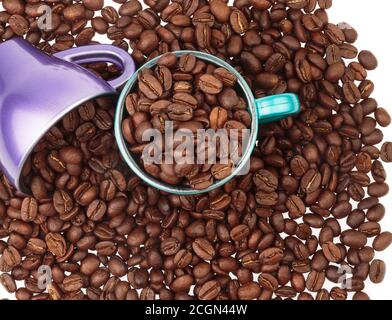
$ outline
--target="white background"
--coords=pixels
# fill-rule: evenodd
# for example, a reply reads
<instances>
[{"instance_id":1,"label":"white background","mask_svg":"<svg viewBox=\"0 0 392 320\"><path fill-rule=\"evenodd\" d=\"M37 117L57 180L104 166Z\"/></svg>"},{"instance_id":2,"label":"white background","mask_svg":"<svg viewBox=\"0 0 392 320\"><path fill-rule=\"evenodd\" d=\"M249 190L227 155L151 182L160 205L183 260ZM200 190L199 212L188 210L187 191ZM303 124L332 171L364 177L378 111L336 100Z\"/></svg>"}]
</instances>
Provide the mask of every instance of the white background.
<instances>
[{"instance_id":1,"label":"white background","mask_svg":"<svg viewBox=\"0 0 392 320\"><path fill-rule=\"evenodd\" d=\"M346 22L353 26L358 32L359 36L356 46L361 50L371 50L378 58L379 65L376 70L369 73L369 77L375 84L376 88L372 97L376 99L378 103L392 114L392 93L391 82L388 74L392 72L392 60L390 52L391 48L390 41L384 41L382 37L391 38L391 19L392 1L382 0L373 0L370 8L367 0L334 0L333 6L329 11L330 21L334 23ZM386 251L377 254L376 257L385 261L387 265L387 273L384 282L376 285L368 281L364 290L373 299L382 299L392 300L392 295L390 289L392 286L392 248ZM384 219L381 223L383 230L392 231L392 187L390 193L380 201L386 206L386 214ZM392 126L383 129L385 141L392 141ZM386 170L389 178L387 182L392 180L392 164L384 164Z\"/></svg>"},{"instance_id":2,"label":"white background","mask_svg":"<svg viewBox=\"0 0 392 320\"><path fill-rule=\"evenodd\" d=\"M328 10L330 21L334 23L346 22L353 26L359 33L359 38L356 45L360 50L371 50L377 57L379 62L379 66L377 70L371 72L369 78L375 83L376 87L373 97L377 99L380 105L386 109L392 114L392 66L391 23L392 1L384 0L373 0L370 7L368 0L334 0L333 7ZM367 281L365 291L373 299L385 299L392 300L392 295L390 289L392 286L392 248L385 252L377 253L376 257L384 260L387 264L387 274L383 283L375 285ZM386 208L386 215L382 223L382 229L392 231L392 186L391 193L381 200ZM384 135L386 141L392 141L392 124L389 128L383 129ZM392 164L385 164L389 179L388 181L392 181ZM8 294L0 284L0 298L9 298ZM118 6L113 1L106 0L104 5L109 5ZM102 37L102 43L106 39Z\"/></svg>"}]
</instances>

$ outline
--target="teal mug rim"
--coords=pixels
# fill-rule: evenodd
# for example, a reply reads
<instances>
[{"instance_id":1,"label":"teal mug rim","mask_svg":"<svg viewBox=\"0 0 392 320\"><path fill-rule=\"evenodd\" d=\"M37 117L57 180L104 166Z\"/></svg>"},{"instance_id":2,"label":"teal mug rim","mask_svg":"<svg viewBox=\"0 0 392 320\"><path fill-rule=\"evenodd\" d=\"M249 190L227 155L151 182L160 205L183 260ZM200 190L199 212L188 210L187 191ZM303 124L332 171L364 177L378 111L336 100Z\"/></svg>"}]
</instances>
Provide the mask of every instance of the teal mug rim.
<instances>
[{"instance_id":1,"label":"teal mug rim","mask_svg":"<svg viewBox=\"0 0 392 320\"><path fill-rule=\"evenodd\" d=\"M223 186L239 174L250 158L257 141L258 129L258 118L254 96L248 84L238 71L224 60L210 54L202 52L190 50L181 50L172 52L178 57L188 54L191 54L202 60L209 62L226 69L232 73L237 77L237 82L240 86L245 96L248 106L248 110L251 114L251 134L244 153L232 174L224 179L215 181L212 185L205 189L199 190L184 186L182 187L165 183L155 178L144 171L134 159L132 155L129 151L125 140L122 133L122 122L124 113L126 97L130 94L131 90L137 81L139 72L145 68L152 68L164 54L156 57L147 62L140 67L135 72L127 82L121 92L116 107L114 128L117 144L122 157L130 168L138 177L149 185L167 193L182 195L197 195L209 192Z\"/></svg>"}]
</instances>

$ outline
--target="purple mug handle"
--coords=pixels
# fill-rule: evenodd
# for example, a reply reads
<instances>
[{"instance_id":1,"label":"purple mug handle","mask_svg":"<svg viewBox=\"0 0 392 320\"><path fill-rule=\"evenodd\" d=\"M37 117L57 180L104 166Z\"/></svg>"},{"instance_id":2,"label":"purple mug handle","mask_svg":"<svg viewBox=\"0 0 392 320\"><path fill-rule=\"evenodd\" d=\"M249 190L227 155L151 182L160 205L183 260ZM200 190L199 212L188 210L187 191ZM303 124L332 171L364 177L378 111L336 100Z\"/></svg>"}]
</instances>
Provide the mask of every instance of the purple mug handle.
<instances>
[{"instance_id":1,"label":"purple mug handle","mask_svg":"<svg viewBox=\"0 0 392 320\"><path fill-rule=\"evenodd\" d=\"M69 62L79 64L86 64L98 62L110 62L121 68L122 74L115 79L108 81L109 85L116 89L125 84L135 71L135 63L129 53L118 47L111 45L88 45L69 49L61 52L55 53L54 56Z\"/></svg>"}]
</instances>

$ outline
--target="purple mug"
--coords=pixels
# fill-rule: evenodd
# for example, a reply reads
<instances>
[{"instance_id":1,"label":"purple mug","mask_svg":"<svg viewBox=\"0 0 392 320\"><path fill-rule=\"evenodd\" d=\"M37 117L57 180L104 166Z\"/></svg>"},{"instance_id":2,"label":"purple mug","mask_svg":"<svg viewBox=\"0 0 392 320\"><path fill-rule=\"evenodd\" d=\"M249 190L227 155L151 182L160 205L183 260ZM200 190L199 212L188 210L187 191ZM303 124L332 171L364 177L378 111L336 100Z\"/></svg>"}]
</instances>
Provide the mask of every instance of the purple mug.
<instances>
[{"instance_id":1,"label":"purple mug","mask_svg":"<svg viewBox=\"0 0 392 320\"><path fill-rule=\"evenodd\" d=\"M50 56L37 49L21 38L14 38L0 44L0 166L9 181L20 191L27 192L21 178L21 174L25 163L34 147L46 132L64 116L72 110L85 102L104 95L113 95L117 93L116 89L123 85L135 71L135 63L129 54L120 48L110 45L96 45L74 48ZM121 68L123 73L117 78L107 82L77 64L93 63L95 62L110 62Z\"/></svg>"}]
</instances>

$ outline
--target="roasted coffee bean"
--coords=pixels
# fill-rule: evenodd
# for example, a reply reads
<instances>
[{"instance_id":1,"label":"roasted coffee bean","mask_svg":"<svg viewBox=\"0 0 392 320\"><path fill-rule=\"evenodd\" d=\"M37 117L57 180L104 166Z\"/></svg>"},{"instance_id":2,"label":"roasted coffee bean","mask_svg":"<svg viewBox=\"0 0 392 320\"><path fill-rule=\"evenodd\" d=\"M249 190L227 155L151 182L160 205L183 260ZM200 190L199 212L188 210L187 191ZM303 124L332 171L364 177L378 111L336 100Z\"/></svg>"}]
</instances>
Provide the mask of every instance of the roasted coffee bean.
<instances>
[{"instance_id":1,"label":"roasted coffee bean","mask_svg":"<svg viewBox=\"0 0 392 320\"><path fill-rule=\"evenodd\" d=\"M213 108L209 116L209 119L211 128L215 130L223 128L228 119L228 113L226 110L226 109L220 107L217 107Z\"/></svg>"},{"instance_id":2,"label":"roasted coffee bean","mask_svg":"<svg viewBox=\"0 0 392 320\"><path fill-rule=\"evenodd\" d=\"M389 232L385 232L381 233L374 239L373 244L373 248L377 251L382 251L389 247L391 245L392 241L392 234Z\"/></svg>"},{"instance_id":3,"label":"roasted coffee bean","mask_svg":"<svg viewBox=\"0 0 392 320\"><path fill-rule=\"evenodd\" d=\"M131 0L133 1L128 1L122 4L119 9L119 14L123 16L132 16L142 9L142 5L136 0Z\"/></svg>"},{"instance_id":4,"label":"roasted coffee bean","mask_svg":"<svg viewBox=\"0 0 392 320\"><path fill-rule=\"evenodd\" d=\"M230 24L232 28L234 31L235 32L239 34L242 34L246 32L249 26L248 20L242 11L236 9L232 11L230 15Z\"/></svg>"},{"instance_id":5,"label":"roasted coffee bean","mask_svg":"<svg viewBox=\"0 0 392 320\"><path fill-rule=\"evenodd\" d=\"M239 241L245 238L249 235L250 230L249 230L248 226L244 225L239 225L237 226L231 230L230 235L233 241Z\"/></svg>"},{"instance_id":6,"label":"roasted coffee bean","mask_svg":"<svg viewBox=\"0 0 392 320\"><path fill-rule=\"evenodd\" d=\"M87 211L86 213L88 218L94 221L98 221L102 219L104 216L106 212L107 208L107 206L105 202L100 200L94 200L94 201L90 203L87 209Z\"/></svg>"},{"instance_id":7,"label":"roasted coffee bean","mask_svg":"<svg viewBox=\"0 0 392 320\"><path fill-rule=\"evenodd\" d=\"M376 57L374 56L372 52L365 50L363 51L361 51L358 56L359 61L364 68L368 70L373 70L377 68L378 64Z\"/></svg>"},{"instance_id":8,"label":"roasted coffee bean","mask_svg":"<svg viewBox=\"0 0 392 320\"><path fill-rule=\"evenodd\" d=\"M253 180L257 188L261 190L269 193L274 191L277 189L278 185L278 179L269 171L263 169L257 172L256 172L253 178Z\"/></svg>"},{"instance_id":9,"label":"roasted coffee bean","mask_svg":"<svg viewBox=\"0 0 392 320\"><path fill-rule=\"evenodd\" d=\"M241 286L238 290L238 298L241 300L252 300L258 298L261 292L261 289L257 282L248 282Z\"/></svg>"},{"instance_id":10,"label":"roasted coffee bean","mask_svg":"<svg viewBox=\"0 0 392 320\"><path fill-rule=\"evenodd\" d=\"M38 204L35 198L28 197L23 200L23 201L21 205L21 216L22 220L26 222L30 222L34 221L37 216L38 212Z\"/></svg>"},{"instance_id":11,"label":"roasted coffee bean","mask_svg":"<svg viewBox=\"0 0 392 320\"><path fill-rule=\"evenodd\" d=\"M40 255L45 254L47 247L45 241L42 240L37 238L31 238L28 242L26 247L33 253L35 254L39 254Z\"/></svg>"},{"instance_id":12,"label":"roasted coffee bean","mask_svg":"<svg viewBox=\"0 0 392 320\"><path fill-rule=\"evenodd\" d=\"M59 190L61 191L56 191L53 196L53 206L57 212L61 215L63 215L71 211L73 207L73 200L71 196L65 191L63 190Z\"/></svg>"},{"instance_id":13,"label":"roasted coffee bean","mask_svg":"<svg viewBox=\"0 0 392 320\"><path fill-rule=\"evenodd\" d=\"M8 293L12 293L16 292L17 288L15 281L9 274L3 273L5 274L0 275L0 282Z\"/></svg>"},{"instance_id":14,"label":"roasted coffee bean","mask_svg":"<svg viewBox=\"0 0 392 320\"><path fill-rule=\"evenodd\" d=\"M19 0L4 0L2 4L3 4L4 9L10 14L23 14L25 7L23 1Z\"/></svg>"},{"instance_id":15,"label":"roasted coffee bean","mask_svg":"<svg viewBox=\"0 0 392 320\"><path fill-rule=\"evenodd\" d=\"M392 143L388 142L385 142L382 146L380 154L381 159L385 162L392 162Z\"/></svg>"},{"instance_id":16,"label":"roasted coffee bean","mask_svg":"<svg viewBox=\"0 0 392 320\"><path fill-rule=\"evenodd\" d=\"M212 75L202 75L199 80L199 84L198 84L201 91L207 94L217 94L221 92L222 90L223 85L222 83L219 79Z\"/></svg>"},{"instance_id":17,"label":"roasted coffee bean","mask_svg":"<svg viewBox=\"0 0 392 320\"><path fill-rule=\"evenodd\" d=\"M80 275L74 274L73 275L67 276L63 281L63 287L66 292L73 292L77 291L83 287L83 281Z\"/></svg>"},{"instance_id":18,"label":"roasted coffee bean","mask_svg":"<svg viewBox=\"0 0 392 320\"><path fill-rule=\"evenodd\" d=\"M180 248L180 245L177 239L173 238L168 238L164 240L161 245L161 251L162 251L164 255L172 255L177 253Z\"/></svg>"},{"instance_id":19,"label":"roasted coffee bean","mask_svg":"<svg viewBox=\"0 0 392 320\"><path fill-rule=\"evenodd\" d=\"M139 88L142 93L148 98L153 100L158 98L162 96L163 90L162 86L158 80L153 76L149 74L143 74L139 76Z\"/></svg>"},{"instance_id":20,"label":"roasted coffee bean","mask_svg":"<svg viewBox=\"0 0 392 320\"><path fill-rule=\"evenodd\" d=\"M226 178L231 175L233 169L231 164L216 164L211 167L211 173L214 178L218 180L221 180Z\"/></svg>"},{"instance_id":21,"label":"roasted coffee bean","mask_svg":"<svg viewBox=\"0 0 392 320\"><path fill-rule=\"evenodd\" d=\"M57 233L48 233L45 237L45 241L48 248L51 253L55 256L60 258L64 256L66 254L67 246L65 240L61 234Z\"/></svg>"},{"instance_id":22,"label":"roasted coffee bean","mask_svg":"<svg viewBox=\"0 0 392 320\"><path fill-rule=\"evenodd\" d=\"M377 108L376 112L375 110L375 115L377 122L380 126L384 127L388 126L391 122L391 118L388 112L383 108Z\"/></svg>"},{"instance_id":23,"label":"roasted coffee bean","mask_svg":"<svg viewBox=\"0 0 392 320\"><path fill-rule=\"evenodd\" d=\"M342 257L340 248L338 246L331 242L324 242L322 246L323 253L327 260L331 262L338 262L340 261Z\"/></svg>"},{"instance_id":24,"label":"roasted coffee bean","mask_svg":"<svg viewBox=\"0 0 392 320\"><path fill-rule=\"evenodd\" d=\"M119 16L117 12L114 7L108 6L106 7L105 7L101 10L101 14L103 18L107 23L111 24L115 24L119 18Z\"/></svg>"},{"instance_id":25,"label":"roasted coffee bean","mask_svg":"<svg viewBox=\"0 0 392 320\"><path fill-rule=\"evenodd\" d=\"M10 17L8 20L9 25L11 29L16 35L21 36L27 33L29 29L29 23L23 16L16 14L15 14L11 16Z\"/></svg>"},{"instance_id":26,"label":"roasted coffee bean","mask_svg":"<svg viewBox=\"0 0 392 320\"><path fill-rule=\"evenodd\" d=\"M219 294L221 290L221 286L219 282L215 280L210 280L212 281L208 281L202 285L198 293L198 298L201 300L212 300L216 298Z\"/></svg>"},{"instance_id":27,"label":"roasted coffee bean","mask_svg":"<svg viewBox=\"0 0 392 320\"><path fill-rule=\"evenodd\" d=\"M381 283L384 279L386 270L386 266L384 261L376 259L374 260L373 260L370 266L369 272L369 276L370 280L374 283Z\"/></svg>"},{"instance_id":28,"label":"roasted coffee bean","mask_svg":"<svg viewBox=\"0 0 392 320\"><path fill-rule=\"evenodd\" d=\"M97 11L102 9L104 4L104 0L83 0L83 3L86 8L90 10Z\"/></svg>"},{"instance_id":29,"label":"roasted coffee bean","mask_svg":"<svg viewBox=\"0 0 392 320\"><path fill-rule=\"evenodd\" d=\"M389 141L378 149L384 133L376 126L387 127L391 121L388 112L373 99L374 83L368 79L368 72L379 65L373 53L356 49L357 31L345 23L333 24L327 16L332 0L294 0L273 2L268 0L237 1L234 5L221 0L145 1L145 7L137 0L115 0L120 6L104 6L103 0L62 1L3 0L0 15L0 35L2 42L20 35L49 55L76 46L98 42L95 33L105 35L113 44L131 51L137 67L162 54L156 67L139 72L138 84L126 99L126 114L121 124L125 140L138 161L144 148L142 133L149 128L156 128L165 135L165 121L173 121L174 132L188 128L191 140L201 143L198 129L244 129L252 127L252 119L236 76L229 71L188 54L178 58L171 52L179 50L199 50L223 59L240 72L257 98L284 92L298 93L302 102L300 115L259 127L258 146L253 151L248 174L236 176L222 187L207 194L187 197L158 192L130 173L120 156L112 132L115 101L104 97L86 103L64 117L36 145L23 171L24 185L31 195L24 196L15 190L5 176L0 172L0 256L0 283L19 300L68 299L255 299L344 300L350 298L366 301L370 297L363 292L366 279L378 284L385 276L386 263L375 258L375 252L385 250L392 242L391 234L380 224L387 211L378 199L388 193L387 172L382 163L392 161ZM141 164L148 173L167 183L202 190L229 176L236 163L227 160L228 148L219 143L215 146L220 162L202 165L182 163L165 165ZM119 73L117 66L99 62L84 66L105 79L117 78ZM50 265L53 279L46 292L39 287L37 270L40 265ZM323 289L341 278L339 268L349 268L351 288ZM42 14L38 9L45 3L51 7L52 26L36 27ZM185 141L172 141L176 146Z\"/></svg>"},{"instance_id":30,"label":"roasted coffee bean","mask_svg":"<svg viewBox=\"0 0 392 320\"><path fill-rule=\"evenodd\" d=\"M387 184L383 183L378 183L377 182L370 184L368 187L368 193L370 196L381 197L385 196L389 192L389 188Z\"/></svg>"},{"instance_id":31,"label":"roasted coffee bean","mask_svg":"<svg viewBox=\"0 0 392 320\"><path fill-rule=\"evenodd\" d=\"M317 190L319 187L321 183L321 175L318 171L314 169L309 169L304 175L301 180L301 188L307 193L311 193Z\"/></svg>"},{"instance_id":32,"label":"roasted coffee bean","mask_svg":"<svg viewBox=\"0 0 392 320\"><path fill-rule=\"evenodd\" d=\"M362 247L366 245L367 241L366 235L363 233L358 231L352 230L347 230L342 233L341 238L342 243L351 248L356 249L362 248Z\"/></svg>"},{"instance_id":33,"label":"roasted coffee bean","mask_svg":"<svg viewBox=\"0 0 392 320\"><path fill-rule=\"evenodd\" d=\"M193 250L197 256L204 260L212 260L215 255L215 251L213 247L208 240L201 238L197 238L199 239L195 239L192 243L192 246Z\"/></svg>"},{"instance_id":34,"label":"roasted coffee bean","mask_svg":"<svg viewBox=\"0 0 392 320\"><path fill-rule=\"evenodd\" d=\"M171 120L178 121L187 121L192 119L194 115L193 114L193 108L190 106L180 104L176 103L172 103L174 104L170 104L167 108L167 112L168 116Z\"/></svg>"}]
</instances>

